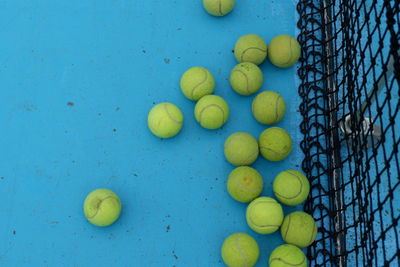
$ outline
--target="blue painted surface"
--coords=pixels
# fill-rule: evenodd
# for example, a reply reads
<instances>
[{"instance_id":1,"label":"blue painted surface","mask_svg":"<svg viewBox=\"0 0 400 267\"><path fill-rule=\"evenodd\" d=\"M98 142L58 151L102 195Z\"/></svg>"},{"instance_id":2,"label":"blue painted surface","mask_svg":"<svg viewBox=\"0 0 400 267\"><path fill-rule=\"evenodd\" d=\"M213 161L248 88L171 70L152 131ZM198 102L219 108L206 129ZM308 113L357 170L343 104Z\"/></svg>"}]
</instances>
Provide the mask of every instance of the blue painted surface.
<instances>
[{"instance_id":1,"label":"blue painted surface","mask_svg":"<svg viewBox=\"0 0 400 267\"><path fill-rule=\"evenodd\" d=\"M204 12L200 1L163 1L159 0L139 1L118 0L110 1L44 1L20 1L2 0L0 4L0 23L1 27L0 58L0 143L2 152L0 156L0 213L1 219L0 266L222 266L219 250L225 236L238 231L248 232L258 240L261 250L259 266L266 266L269 253L282 242L279 233L263 236L254 233L246 226L244 214L246 206L233 201L225 190L225 179L233 168L223 158L223 141L234 131L246 131L257 136L266 128L252 118L250 107L253 97L241 97L231 90L228 81L229 73L236 63L231 51L237 38L246 33L258 33L269 42L277 34L295 34L295 7L293 1L238 1L234 12L223 18L214 18ZM231 108L231 117L223 129L212 131L202 129L195 121L193 115L194 103L184 98L179 89L180 75L188 68L197 65L207 67L216 77L216 93L226 99ZM287 115L279 125L290 131L294 140L294 151L287 160L273 164L261 158L253 165L262 173L266 186L263 195L272 196L271 184L275 175L285 169L298 167L303 157L297 143L302 137L298 128L300 116L297 111L299 104L295 82L295 68L280 70L266 62L261 66L265 76L264 90L276 90L282 94L288 105ZM97 228L87 223L82 213L82 202L89 191L101 187L112 189L122 198L123 216L109 228ZM185 114L185 125L180 135L170 140L161 140L151 135L146 126L147 113L154 104L163 101L174 102Z\"/></svg>"}]
</instances>

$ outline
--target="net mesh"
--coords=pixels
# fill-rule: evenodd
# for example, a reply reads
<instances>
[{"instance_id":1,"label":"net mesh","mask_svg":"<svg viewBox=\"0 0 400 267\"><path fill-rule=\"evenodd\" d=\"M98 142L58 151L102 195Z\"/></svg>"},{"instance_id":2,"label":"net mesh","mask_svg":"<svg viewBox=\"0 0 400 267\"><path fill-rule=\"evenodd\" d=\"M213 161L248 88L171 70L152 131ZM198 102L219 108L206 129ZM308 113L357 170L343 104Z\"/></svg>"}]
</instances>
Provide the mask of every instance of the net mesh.
<instances>
[{"instance_id":1,"label":"net mesh","mask_svg":"<svg viewBox=\"0 0 400 267\"><path fill-rule=\"evenodd\" d=\"M302 99L300 109L303 119L300 127L304 137L300 147L306 156L301 166L311 182L311 194L305 205L305 210L315 217L319 231L316 241L307 251L311 266L400 266L400 169L398 148L400 141L400 91L399 87L400 81L400 0L339 0L335 1L321 0L300 0L297 5L299 16L298 27L300 31L298 39L302 47L302 53L298 74L300 79L299 94Z\"/></svg>"}]
</instances>

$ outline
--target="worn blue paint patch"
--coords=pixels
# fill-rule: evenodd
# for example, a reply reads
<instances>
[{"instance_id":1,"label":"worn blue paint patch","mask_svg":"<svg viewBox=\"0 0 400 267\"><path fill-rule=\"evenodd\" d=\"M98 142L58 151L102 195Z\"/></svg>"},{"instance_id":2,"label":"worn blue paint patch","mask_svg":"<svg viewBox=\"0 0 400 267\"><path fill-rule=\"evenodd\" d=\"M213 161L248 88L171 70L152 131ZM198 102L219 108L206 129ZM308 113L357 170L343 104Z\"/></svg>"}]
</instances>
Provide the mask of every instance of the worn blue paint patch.
<instances>
[{"instance_id":1,"label":"worn blue paint patch","mask_svg":"<svg viewBox=\"0 0 400 267\"><path fill-rule=\"evenodd\" d=\"M241 97L231 90L228 81L229 73L236 63L231 51L237 38L246 33L259 33L268 42L277 34L295 34L295 4L291 1L238 1L235 10L225 18L214 18L204 12L200 1L129 1L125 0L105 1L4 1L0 2L0 31L2 38L0 45L0 100L1 145L0 164L1 223L0 266L154 266L223 266L219 251L224 238L233 232L244 231L255 237L262 249L258 266L266 266L270 252L282 242L279 233L261 236L251 231L245 223L245 206L230 199L225 188L226 177L233 168L223 158L223 142L234 131L246 131L257 136L266 128L251 118L251 97ZM295 84L296 68L279 69L266 62L261 67L265 76L264 90L275 90L282 94L288 105L287 116L277 125L287 129L293 135L294 149L288 160L274 164L261 158L253 165L262 173L266 186L263 195L272 196L271 183L276 174L285 169L299 167L303 157L298 144L302 137L298 127L301 120L298 112L299 100ZM180 75L188 68L197 65L207 67L216 77L216 93L226 99L231 108L231 117L223 129L212 131L203 130L195 121L193 115L194 104L183 97L179 89ZM112 189L122 198L123 214L113 226L106 228L92 227L82 215L82 202L89 191L101 187ZM185 125L180 135L170 140L161 140L151 135L146 126L147 113L154 104L163 101L174 102L185 114Z\"/></svg>"}]
</instances>

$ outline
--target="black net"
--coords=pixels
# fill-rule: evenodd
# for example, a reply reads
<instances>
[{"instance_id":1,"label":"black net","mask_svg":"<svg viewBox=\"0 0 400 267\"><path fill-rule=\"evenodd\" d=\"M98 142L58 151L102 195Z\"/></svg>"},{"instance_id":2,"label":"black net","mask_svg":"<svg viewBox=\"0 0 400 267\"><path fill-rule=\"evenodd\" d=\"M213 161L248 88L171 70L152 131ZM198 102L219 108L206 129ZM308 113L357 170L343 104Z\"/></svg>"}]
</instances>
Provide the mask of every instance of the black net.
<instances>
[{"instance_id":1,"label":"black net","mask_svg":"<svg viewBox=\"0 0 400 267\"><path fill-rule=\"evenodd\" d=\"M304 136L301 146L305 156L302 167L310 179L312 187L311 194L304 209L315 217L319 230L316 242L307 250L311 266L400 266L400 166L399 162L400 122L400 63L399 59L400 27L400 0L340 0L336 1L320 0L300 0L297 6L299 17L298 25L300 32L298 39L302 47L301 65L298 71L300 80L299 93L302 99L300 108L303 119L301 123L301 130Z\"/></svg>"}]
</instances>

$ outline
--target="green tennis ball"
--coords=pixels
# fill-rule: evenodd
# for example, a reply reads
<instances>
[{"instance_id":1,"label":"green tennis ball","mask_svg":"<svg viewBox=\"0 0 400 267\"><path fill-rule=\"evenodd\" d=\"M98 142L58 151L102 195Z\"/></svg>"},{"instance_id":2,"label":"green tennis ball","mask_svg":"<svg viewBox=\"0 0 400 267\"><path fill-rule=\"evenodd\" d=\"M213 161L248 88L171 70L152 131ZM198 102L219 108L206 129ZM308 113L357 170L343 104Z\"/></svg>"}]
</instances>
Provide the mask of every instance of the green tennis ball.
<instances>
[{"instance_id":1,"label":"green tennis ball","mask_svg":"<svg viewBox=\"0 0 400 267\"><path fill-rule=\"evenodd\" d=\"M254 266L257 262L259 257L259 247L257 243L254 238L249 235L245 233L235 233L226 238L221 248L221 255L224 262L227 266L232 267L250 267Z\"/></svg>"},{"instance_id":2,"label":"green tennis ball","mask_svg":"<svg viewBox=\"0 0 400 267\"><path fill-rule=\"evenodd\" d=\"M208 13L214 16L218 16L219 17L224 16L231 12L233 9L235 4L235 0L203 0L203 6Z\"/></svg>"},{"instance_id":3,"label":"green tennis ball","mask_svg":"<svg viewBox=\"0 0 400 267\"><path fill-rule=\"evenodd\" d=\"M180 81L180 85L182 92L188 99L196 101L202 97L206 95L212 94L214 92L215 84L214 79L211 73L206 69L202 67L192 67L185 72L182 76Z\"/></svg>"},{"instance_id":4,"label":"green tennis ball","mask_svg":"<svg viewBox=\"0 0 400 267\"><path fill-rule=\"evenodd\" d=\"M300 172L293 170L287 170L278 174L274 181L273 186L273 190L276 197L280 202L286 205L291 206L295 206L300 204L305 201L308 196L310 189L310 185L308 180L306 176Z\"/></svg>"},{"instance_id":5,"label":"green tennis ball","mask_svg":"<svg viewBox=\"0 0 400 267\"><path fill-rule=\"evenodd\" d=\"M270 256L269 261L269 267L290 267L294 266L299 267L307 267L307 260L305 255L302 250L295 246L288 244L284 244L274 249Z\"/></svg>"},{"instance_id":6,"label":"green tennis ball","mask_svg":"<svg viewBox=\"0 0 400 267\"><path fill-rule=\"evenodd\" d=\"M207 129L217 129L223 126L227 122L229 115L229 107L225 100L219 96L215 95L207 95L203 97L196 103L194 112L197 122L203 127Z\"/></svg>"},{"instance_id":7,"label":"green tennis ball","mask_svg":"<svg viewBox=\"0 0 400 267\"><path fill-rule=\"evenodd\" d=\"M261 64L265 59L267 55L267 45L265 41L259 35L255 34L249 34L241 37L236 42L234 50L234 54L238 62L242 63L243 62L249 62L253 63L257 65Z\"/></svg>"},{"instance_id":8,"label":"green tennis ball","mask_svg":"<svg viewBox=\"0 0 400 267\"><path fill-rule=\"evenodd\" d=\"M232 89L236 92L241 95L247 96L256 93L261 87L263 83L263 75L261 71L258 66L254 64L249 62L244 62L246 63L241 63L237 65L233 69L230 74L230 82Z\"/></svg>"},{"instance_id":9,"label":"green tennis ball","mask_svg":"<svg viewBox=\"0 0 400 267\"><path fill-rule=\"evenodd\" d=\"M238 132L229 136L226 140L224 144L224 154L228 162L235 166L241 166L250 165L255 162L259 154L259 150L258 146L257 141L253 136L247 133L243 132Z\"/></svg>"},{"instance_id":10,"label":"green tennis ball","mask_svg":"<svg viewBox=\"0 0 400 267\"><path fill-rule=\"evenodd\" d=\"M115 193L110 190L106 189L96 189L89 194L86 198L84 202L84 214L88 221L97 226L107 226L113 223L119 218L121 210L121 202L119 197Z\"/></svg>"},{"instance_id":11,"label":"green tennis ball","mask_svg":"<svg viewBox=\"0 0 400 267\"><path fill-rule=\"evenodd\" d=\"M183 122L183 115L178 107L171 103L160 103L152 108L148 115L148 127L153 134L161 138L170 138L178 134L182 128Z\"/></svg>"},{"instance_id":12,"label":"green tennis ball","mask_svg":"<svg viewBox=\"0 0 400 267\"><path fill-rule=\"evenodd\" d=\"M281 233L283 240L287 243L298 246L298 247L303 248L308 246L312 244L315 240L317 233L317 226L312 216L304 212L293 212L285 217L281 229Z\"/></svg>"},{"instance_id":13,"label":"green tennis ball","mask_svg":"<svg viewBox=\"0 0 400 267\"><path fill-rule=\"evenodd\" d=\"M286 68L291 66L295 64L298 60L300 58L301 48L297 40L289 35L279 35L272 39L269 45L268 50L268 56L271 63L278 67L282 68Z\"/></svg>"},{"instance_id":14,"label":"green tennis ball","mask_svg":"<svg viewBox=\"0 0 400 267\"><path fill-rule=\"evenodd\" d=\"M290 153L292 149L292 139L287 131L279 127L271 127L262 132L259 138L259 143L260 151L263 157L268 160L273 161L280 161L286 158Z\"/></svg>"},{"instance_id":15,"label":"green tennis ball","mask_svg":"<svg viewBox=\"0 0 400 267\"><path fill-rule=\"evenodd\" d=\"M259 197L252 201L247 208L246 213L246 219L248 224L251 229L260 234L269 234L274 232L278 230L282 223L284 217L283 210L281 206L277 201L272 198L266 197Z\"/></svg>"},{"instance_id":16,"label":"green tennis ball","mask_svg":"<svg viewBox=\"0 0 400 267\"><path fill-rule=\"evenodd\" d=\"M277 123L283 119L286 110L286 106L285 102L279 93L272 91L264 91L257 95L254 99L252 105L252 111L253 115L257 121L263 124L269 125Z\"/></svg>"},{"instance_id":17,"label":"green tennis ball","mask_svg":"<svg viewBox=\"0 0 400 267\"><path fill-rule=\"evenodd\" d=\"M238 201L243 203L251 201L260 195L263 189L263 181L262 177L256 169L246 166L242 166L234 169L230 174L228 178L227 185L227 189L232 198Z\"/></svg>"}]
</instances>

